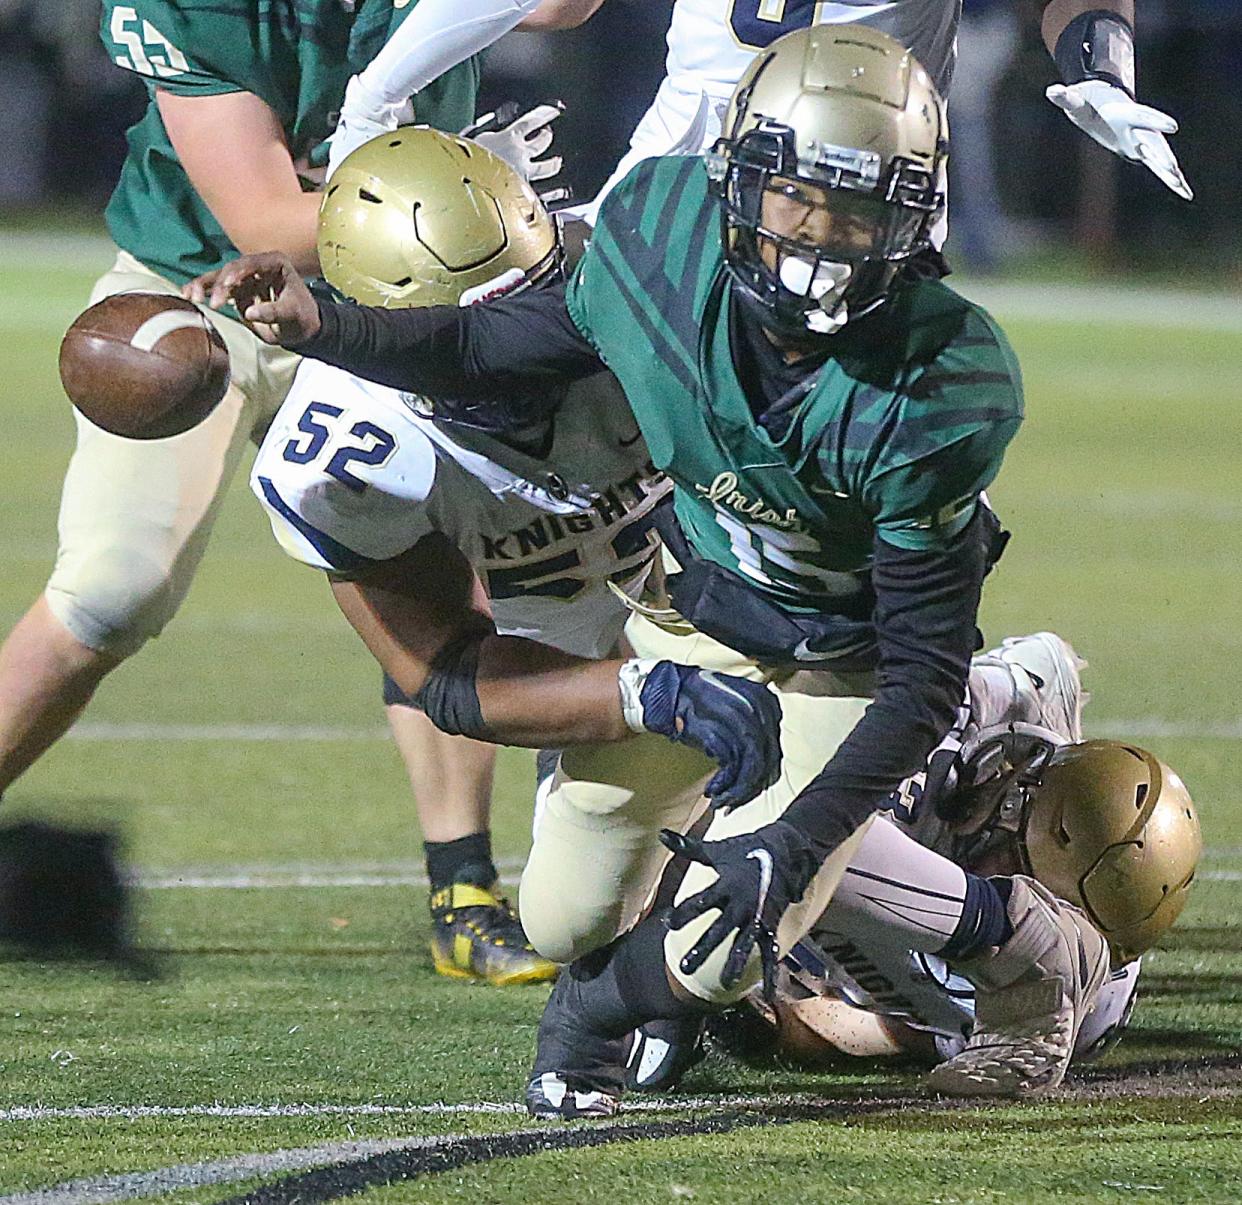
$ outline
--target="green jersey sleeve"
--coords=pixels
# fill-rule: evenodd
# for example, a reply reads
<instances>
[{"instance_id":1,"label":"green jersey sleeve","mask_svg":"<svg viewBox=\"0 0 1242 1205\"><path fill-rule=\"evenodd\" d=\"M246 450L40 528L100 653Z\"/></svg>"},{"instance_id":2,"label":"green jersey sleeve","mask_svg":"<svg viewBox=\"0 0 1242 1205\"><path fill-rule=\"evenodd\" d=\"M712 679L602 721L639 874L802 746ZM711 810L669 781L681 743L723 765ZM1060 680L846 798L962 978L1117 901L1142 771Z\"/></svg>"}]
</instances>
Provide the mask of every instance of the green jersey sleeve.
<instances>
[{"instance_id":1,"label":"green jersey sleeve","mask_svg":"<svg viewBox=\"0 0 1242 1205\"><path fill-rule=\"evenodd\" d=\"M934 356L911 372L887 421L887 435L874 445L861 491L864 506L882 540L909 551L942 549L971 520L980 494L995 479L1007 447L1022 422L1023 404L1020 374L1016 358L1000 330L985 312L968 304L956 333Z\"/></svg>"},{"instance_id":2,"label":"green jersey sleeve","mask_svg":"<svg viewBox=\"0 0 1242 1205\"><path fill-rule=\"evenodd\" d=\"M103 43L116 66L142 76L150 89L156 87L181 95L210 95L249 90L236 69L239 60L238 47L251 44L247 9L236 0L206 4L201 0L128 0L124 3L104 0L100 28ZM217 58L221 45L229 47L230 68L225 69Z\"/></svg>"}]
</instances>

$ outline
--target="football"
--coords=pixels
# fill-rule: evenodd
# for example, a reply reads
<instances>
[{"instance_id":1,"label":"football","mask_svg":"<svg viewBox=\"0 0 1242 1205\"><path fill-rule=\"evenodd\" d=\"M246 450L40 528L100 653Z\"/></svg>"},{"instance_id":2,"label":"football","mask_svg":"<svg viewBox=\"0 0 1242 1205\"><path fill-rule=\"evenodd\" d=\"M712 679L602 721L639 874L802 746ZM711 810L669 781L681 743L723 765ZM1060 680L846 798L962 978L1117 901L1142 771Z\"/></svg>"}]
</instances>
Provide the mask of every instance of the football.
<instances>
[{"instance_id":1,"label":"football","mask_svg":"<svg viewBox=\"0 0 1242 1205\"><path fill-rule=\"evenodd\" d=\"M220 334L195 305L171 295L138 292L109 296L80 315L66 332L60 348L59 369L64 390L76 408L94 424L118 436L135 439L163 439L183 433L203 421L220 400L229 385L229 355Z\"/></svg>"}]
</instances>

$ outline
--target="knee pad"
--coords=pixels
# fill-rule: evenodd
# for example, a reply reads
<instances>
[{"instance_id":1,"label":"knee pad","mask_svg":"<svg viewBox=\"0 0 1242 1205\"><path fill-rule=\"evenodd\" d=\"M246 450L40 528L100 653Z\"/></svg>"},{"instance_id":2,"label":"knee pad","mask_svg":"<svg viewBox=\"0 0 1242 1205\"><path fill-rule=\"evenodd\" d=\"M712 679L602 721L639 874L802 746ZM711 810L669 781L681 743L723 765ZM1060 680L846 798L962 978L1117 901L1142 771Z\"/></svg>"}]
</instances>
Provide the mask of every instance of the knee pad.
<instances>
[{"instance_id":1,"label":"knee pad","mask_svg":"<svg viewBox=\"0 0 1242 1205\"><path fill-rule=\"evenodd\" d=\"M115 548L95 552L80 563L59 560L45 591L51 611L75 639L92 649L125 658L140 649L150 638L157 637L175 613L185 591L176 584L171 568L129 548Z\"/></svg>"}]
</instances>

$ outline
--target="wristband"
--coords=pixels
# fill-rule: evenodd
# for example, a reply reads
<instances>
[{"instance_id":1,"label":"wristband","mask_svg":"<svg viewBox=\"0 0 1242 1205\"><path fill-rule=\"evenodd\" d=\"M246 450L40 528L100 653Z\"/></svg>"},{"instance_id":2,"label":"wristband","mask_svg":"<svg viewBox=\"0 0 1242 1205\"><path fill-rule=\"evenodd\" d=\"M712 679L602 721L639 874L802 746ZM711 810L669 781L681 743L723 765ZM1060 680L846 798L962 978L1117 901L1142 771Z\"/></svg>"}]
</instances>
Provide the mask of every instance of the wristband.
<instances>
[{"instance_id":1,"label":"wristband","mask_svg":"<svg viewBox=\"0 0 1242 1205\"><path fill-rule=\"evenodd\" d=\"M644 708L640 696L649 674L658 662L653 658L634 658L624 662L617 673L623 714L628 727L635 733L641 733L649 731L643 721Z\"/></svg>"},{"instance_id":2,"label":"wristband","mask_svg":"<svg viewBox=\"0 0 1242 1205\"><path fill-rule=\"evenodd\" d=\"M1103 80L1120 88L1133 98L1135 91L1135 52L1133 28L1125 18L1112 11L1097 9L1079 15L1069 22L1058 38L1053 56L1066 85L1072 85L1091 79Z\"/></svg>"}]
</instances>

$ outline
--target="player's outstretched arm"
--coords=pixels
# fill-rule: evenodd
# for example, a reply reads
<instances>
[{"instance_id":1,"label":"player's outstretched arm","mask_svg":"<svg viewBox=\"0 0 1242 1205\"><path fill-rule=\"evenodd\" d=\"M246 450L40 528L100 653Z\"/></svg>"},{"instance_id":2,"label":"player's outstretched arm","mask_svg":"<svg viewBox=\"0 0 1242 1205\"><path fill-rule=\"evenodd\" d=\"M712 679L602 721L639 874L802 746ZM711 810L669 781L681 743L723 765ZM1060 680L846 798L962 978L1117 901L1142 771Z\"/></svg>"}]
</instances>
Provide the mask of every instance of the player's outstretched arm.
<instances>
[{"instance_id":1,"label":"player's outstretched arm","mask_svg":"<svg viewBox=\"0 0 1242 1205\"><path fill-rule=\"evenodd\" d=\"M276 248L290 256L300 272L312 273L318 270L316 245L319 196L303 192L277 115L260 97L248 92L188 96L157 89L156 100L165 128L189 179L231 241L244 253Z\"/></svg>"},{"instance_id":2,"label":"player's outstretched arm","mask_svg":"<svg viewBox=\"0 0 1242 1205\"><path fill-rule=\"evenodd\" d=\"M1050 0L1044 10L1042 29L1045 42L1060 70L1063 82L1047 88L1048 99L1064 111L1072 122L1111 152L1147 167L1171 190L1188 201L1194 196L1166 137L1179 129L1175 118L1135 101L1134 0Z\"/></svg>"},{"instance_id":3,"label":"player's outstretched arm","mask_svg":"<svg viewBox=\"0 0 1242 1205\"><path fill-rule=\"evenodd\" d=\"M260 337L390 387L427 396L489 403L520 423L525 399L599 372L604 368L590 343L578 332L566 309L564 285L537 286L510 297L465 307L451 306L414 307L396 310L315 300L287 257L270 253L245 256L188 283L182 291L187 298L219 308L231 301Z\"/></svg>"},{"instance_id":4,"label":"player's outstretched arm","mask_svg":"<svg viewBox=\"0 0 1242 1205\"><path fill-rule=\"evenodd\" d=\"M403 556L376 564L350 579L334 578L332 589L339 606L390 677L442 730L504 744L545 747L620 740L636 732L653 732L700 749L720 765L706 792L716 801L730 806L747 800L774 781L779 772L779 701L765 686L664 661L590 661L523 638L496 635L480 582L461 553L441 535L429 535Z\"/></svg>"}]
</instances>

